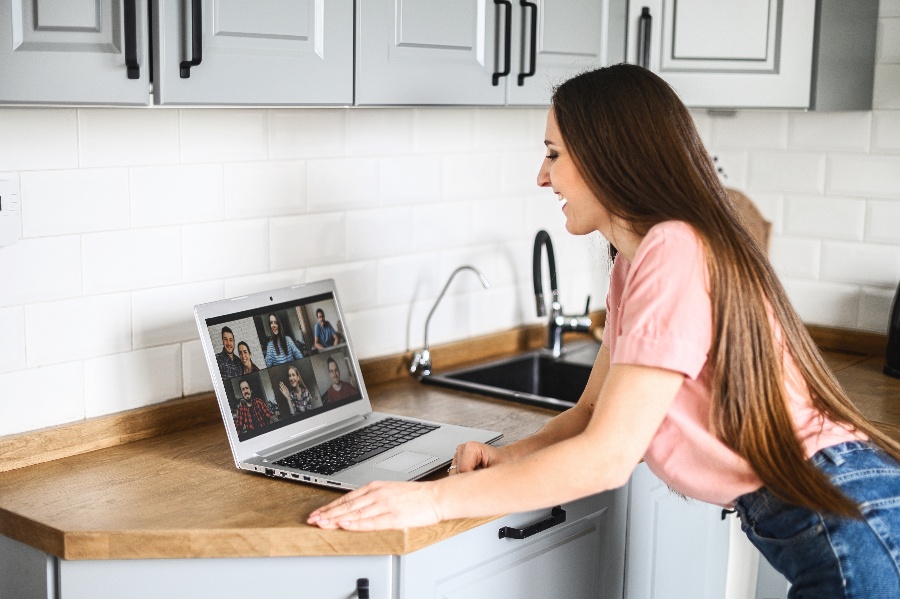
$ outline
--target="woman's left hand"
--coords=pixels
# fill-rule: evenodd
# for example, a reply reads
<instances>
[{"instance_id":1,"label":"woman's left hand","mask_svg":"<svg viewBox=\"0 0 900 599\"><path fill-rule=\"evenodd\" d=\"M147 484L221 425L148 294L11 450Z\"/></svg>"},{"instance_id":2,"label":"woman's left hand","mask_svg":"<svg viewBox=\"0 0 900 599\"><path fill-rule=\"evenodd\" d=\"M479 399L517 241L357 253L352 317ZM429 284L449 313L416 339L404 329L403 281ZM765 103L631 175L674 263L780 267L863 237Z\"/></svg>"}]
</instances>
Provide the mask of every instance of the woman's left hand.
<instances>
[{"instance_id":1,"label":"woman's left hand","mask_svg":"<svg viewBox=\"0 0 900 599\"><path fill-rule=\"evenodd\" d=\"M392 482L378 481L366 485L345 495L331 503L314 511L308 518L307 523L327 529L339 528L358 531L389 529L397 529L434 524L442 520L436 492L436 485L432 482Z\"/></svg>"}]
</instances>

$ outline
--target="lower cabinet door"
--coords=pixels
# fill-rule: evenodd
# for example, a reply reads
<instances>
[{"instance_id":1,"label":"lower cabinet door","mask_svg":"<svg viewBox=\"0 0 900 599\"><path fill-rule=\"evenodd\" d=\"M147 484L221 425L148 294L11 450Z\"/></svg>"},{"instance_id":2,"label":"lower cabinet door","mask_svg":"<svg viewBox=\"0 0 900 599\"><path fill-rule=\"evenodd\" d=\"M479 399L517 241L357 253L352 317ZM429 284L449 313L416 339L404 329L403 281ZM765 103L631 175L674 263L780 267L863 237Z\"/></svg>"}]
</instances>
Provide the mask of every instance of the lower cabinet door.
<instances>
[{"instance_id":1,"label":"lower cabinet door","mask_svg":"<svg viewBox=\"0 0 900 599\"><path fill-rule=\"evenodd\" d=\"M75 561L59 560L59 585L62 599L232 599L254 597L270 599L343 599L356 598L357 578L368 578L371 598L392 598L392 556L349 557L291 557Z\"/></svg>"},{"instance_id":2,"label":"lower cabinet door","mask_svg":"<svg viewBox=\"0 0 900 599\"><path fill-rule=\"evenodd\" d=\"M509 515L432 546L401 557L399 568L399 599L445 598L450 599L493 599L564 598L568 599L607 598L619 599L623 596L625 531L627 506L627 490L621 489L596 495L562 506L566 513L564 521L523 539L499 538L500 527L526 528L551 517L550 509Z\"/></svg>"}]
</instances>

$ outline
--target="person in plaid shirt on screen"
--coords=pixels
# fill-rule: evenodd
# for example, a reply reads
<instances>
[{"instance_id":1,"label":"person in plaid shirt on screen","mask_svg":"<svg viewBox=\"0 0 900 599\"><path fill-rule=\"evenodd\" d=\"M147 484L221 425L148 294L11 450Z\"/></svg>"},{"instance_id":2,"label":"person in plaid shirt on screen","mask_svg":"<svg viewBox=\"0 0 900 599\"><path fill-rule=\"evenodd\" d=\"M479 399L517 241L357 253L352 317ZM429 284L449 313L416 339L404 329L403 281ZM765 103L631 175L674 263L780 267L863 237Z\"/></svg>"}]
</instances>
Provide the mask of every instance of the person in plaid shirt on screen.
<instances>
[{"instance_id":1,"label":"person in plaid shirt on screen","mask_svg":"<svg viewBox=\"0 0 900 599\"><path fill-rule=\"evenodd\" d=\"M242 433L262 428L274 421L274 414L268 406L265 401L259 398L253 398L250 386L246 379L239 382L243 399L239 404L235 418L235 424L238 431Z\"/></svg>"}]
</instances>

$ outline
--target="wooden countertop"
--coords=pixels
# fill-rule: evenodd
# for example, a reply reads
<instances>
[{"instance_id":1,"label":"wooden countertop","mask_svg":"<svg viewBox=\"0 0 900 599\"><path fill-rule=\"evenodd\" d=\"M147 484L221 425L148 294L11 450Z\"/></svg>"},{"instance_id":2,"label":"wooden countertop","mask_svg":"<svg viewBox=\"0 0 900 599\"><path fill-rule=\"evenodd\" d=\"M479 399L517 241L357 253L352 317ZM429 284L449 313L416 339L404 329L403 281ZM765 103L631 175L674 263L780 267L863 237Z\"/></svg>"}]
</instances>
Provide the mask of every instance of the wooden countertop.
<instances>
[{"instance_id":1,"label":"wooden countertop","mask_svg":"<svg viewBox=\"0 0 900 599\"><path fill-rule=\"evenodd\" d=\"M488 522L494 518L457 520L426 527L397 531L362 533L323 530L305 525L306 516L315 508L335 498L339 492L240 471L235 469L212 395L187 399L174 406L191 419L190 428L108 447L113 442L97 441L102 449L0 472L0 533L64 559L116 559L273 556L397 555L409 553ZM500 444L510 443L537 430L557 412L419 384L408 378L371 386L369 392L375 410L503 431L506 435ZM859 407L884 430L900 441L900 381L881 374L881 359L864 353L826 352L827 361ZM50 433L0 439L0 467L4 458L28 464L26 450L32 450L36 438L47 444ZM78 425L91 432L97 427L89 422ZM161 425L162 431L178 428Z\"/></svg>"}]
</instances>

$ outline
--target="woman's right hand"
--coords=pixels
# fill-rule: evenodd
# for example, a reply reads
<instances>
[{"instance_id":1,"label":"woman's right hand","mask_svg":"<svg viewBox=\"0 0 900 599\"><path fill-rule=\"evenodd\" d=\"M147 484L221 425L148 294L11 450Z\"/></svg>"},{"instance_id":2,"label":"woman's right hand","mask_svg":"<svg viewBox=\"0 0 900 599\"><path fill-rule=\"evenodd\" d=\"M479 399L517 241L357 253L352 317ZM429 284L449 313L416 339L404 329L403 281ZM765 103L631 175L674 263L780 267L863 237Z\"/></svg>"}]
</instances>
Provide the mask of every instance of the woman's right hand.
<instances>
[{"instance_id":1,"label":"woman's right hand","mask_svg":"<svg viewBox=\"0 0 900 599\"><path fill-rule=\"evenodd\" d=\"M458 445L452 462L456 467L449 470L450 475L486 468L504 461L508 458L504 447L496 447L482 443L471 441Z\"/></svg>"},{"instance_id":2,"label":"woman's right hand","mask_svg":"<svg viewBox=\"0 0 900 599\"><path fill-rule=\"evenodd\" d=\"M289 391L287 387L283 381L279 383L280 390L281 392L285 397L285 398L289 399Z\"/></svg>"}]
</instances>

